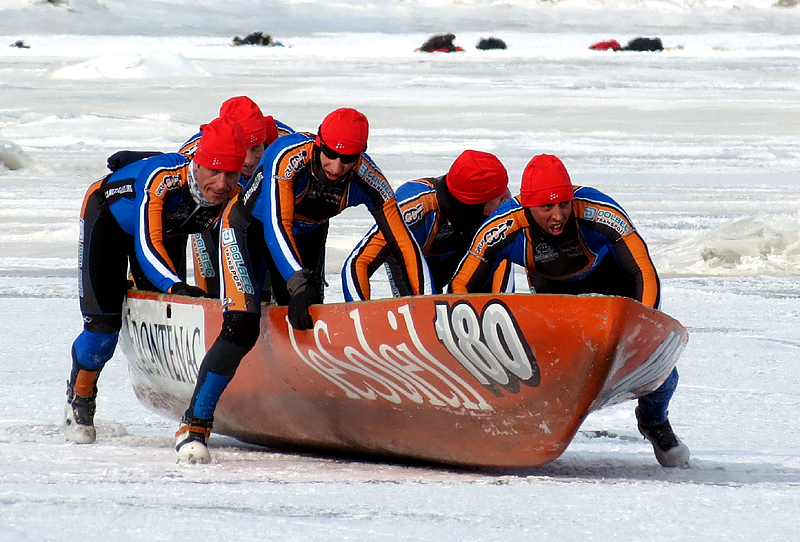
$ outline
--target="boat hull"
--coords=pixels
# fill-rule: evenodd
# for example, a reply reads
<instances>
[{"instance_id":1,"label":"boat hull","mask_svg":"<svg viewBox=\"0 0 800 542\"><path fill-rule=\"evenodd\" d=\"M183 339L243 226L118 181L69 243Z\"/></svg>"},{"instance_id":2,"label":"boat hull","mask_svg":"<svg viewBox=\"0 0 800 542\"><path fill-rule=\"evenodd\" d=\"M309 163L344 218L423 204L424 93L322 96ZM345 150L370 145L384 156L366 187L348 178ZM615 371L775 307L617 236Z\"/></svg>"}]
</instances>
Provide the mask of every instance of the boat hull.
<instances>
[{"instance_id":1,"label":"boat hull","mask_svg":"<svg viewBox=\"0 0 800 542\"><path fill-rule=\"evenodd\" d=\"M501 467L531 467L549 463L563 453L589 412L651 392L667 378L689 338L685 329L670 316L620 297L512 294L459 296L439 295L311 306L315 329L297 332L288 324L286 307L264 306L258 343L245 358L219 401L213 431L255 444L409 458L458 465ZM222 311L219 302L131 290L126 303L121 340L136 395L144 405L171 418L179 420L191 399L200 363L221 329Z\"/></svg>"}]
</instances>

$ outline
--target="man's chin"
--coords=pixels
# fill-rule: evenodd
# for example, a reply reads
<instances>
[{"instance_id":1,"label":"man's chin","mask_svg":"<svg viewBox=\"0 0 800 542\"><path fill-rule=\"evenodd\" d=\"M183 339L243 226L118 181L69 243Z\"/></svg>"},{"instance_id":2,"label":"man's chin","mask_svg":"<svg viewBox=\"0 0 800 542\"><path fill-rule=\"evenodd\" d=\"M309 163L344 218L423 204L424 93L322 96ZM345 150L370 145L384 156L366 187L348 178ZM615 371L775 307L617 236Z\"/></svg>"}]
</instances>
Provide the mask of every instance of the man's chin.
<instances>
[{"instance_id":1,"label":"man's chin","mask_svg":"<svg viewBox=\"0 0 800 542\"><path fill-rule=\"evenodd\" d=\"M332 178L328 175L326 173L323 183L326 186L330 187L335 185L341 182L345 177L345 175L344 175L337 177Z\"/></svg>"},{"instance_id":2,"label":"man's chin","mask_svg":"<svg viewBox=\"0 0 800 542\"><path fill-rule=\"evenodd\" d=\"M215 205L219 205L224 203L228 200L228 196L217 196L211 195L210 198L207 194L206 198L211 204Z\"/></svg>"}]
</instances>

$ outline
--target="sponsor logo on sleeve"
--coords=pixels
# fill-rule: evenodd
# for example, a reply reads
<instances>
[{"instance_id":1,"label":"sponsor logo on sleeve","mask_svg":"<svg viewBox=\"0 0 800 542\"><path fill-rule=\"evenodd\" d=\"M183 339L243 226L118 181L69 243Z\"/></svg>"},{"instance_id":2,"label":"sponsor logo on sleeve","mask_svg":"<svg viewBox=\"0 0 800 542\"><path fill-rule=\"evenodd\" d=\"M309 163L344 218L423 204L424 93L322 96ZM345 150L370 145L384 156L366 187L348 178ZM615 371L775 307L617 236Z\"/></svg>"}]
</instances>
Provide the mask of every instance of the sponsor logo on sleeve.
<instances>
[{"instance_id":1,"label":"sponsor logo on sleeve","mask_svg":"<svg viewBox=\"0 0 800 542\"><path fill-rule=\"evenodd\" d=\"M404 210L402 214L404 222L409 226L410 226L418 221L422 218L424 210L424 205L420 202L412 208Z\"/></svg>"},{"instance_id":2,"label":"sponsor logo on sleeve","mask_svg":"<svg viewBox=\"0 0 800 542\"><path fill-rule=\"evenodd\" d=\"M368 162L364 160L359 167L357 174L363 179L366 184L378 192L385 202L394 197L394 193L388 182L376 173L370 166Z\"/></svg>"},{"instance_id":3,"label":"sponsor logo on sleeve","mask_svg":"<svg viewBox=\"0 0 800 542\"><path fill-rule=\"evenodd\" d=\"M290 179L295 172L300 171L307 166L307 162L308 154L306 149L301 149L300 152L289 157L288 161L283 173L284 180Z\"/></svg>"},{"instance_id":4,"label":"sponsor logo on sleeve","mask_svg":"<svg viewBox=\"0 0 800 542\"><path fill-rule=\"evenodd\" d=\"M161 182L157 188L155 194L160 197L166 192L170 190L179 186L181 182L181 177L178 175L174 175L170 174L168 175L164 175Z\"/></svg>"},{"instance_id":5,"label":"sponsor logo on sleeve","mask_svg":"<svg viewBox=\"0 0 800 542\"><path fill-rule=\"evenodd\" d=\"M128 194L132 194L125 197L133 197L134 188L132 184L125 184L125 185L109 188L105 190L104 195L107 200L112 198L124 196Z\"/></svg>"},{"instance_id":6,"label":"sponsor logo on sleeve","mask_svg":"<svg viewBox=\"0 0 800 542\"><path fill-rule=\"evenodd\" d=\"M607 209L602 209L588 206L584 209L583 218L586 220L596 222L608 226L623 236L631 231L630 223L620 214Z\"/></svg>"},{"instance_id":7,"label":"sponsor logo on sleeve","mask_svg":"<svg viewBox=\"0 0 800 542\"><path fill-rule=\"evenodd\" d=\"M200 275L205 278L210 278L215 277L215 271L211 259L211 255L207 246L201 235L197 234L191 236L191 241L193 248Z\"/></svg>"},{"instance_id":8,"label":"sponsor logo on sleeve","mask_svg":"<svg viewBox=\"0 0 800 542\"><path fill-rule=\"evenodd\" d=\"M248 201L259 188L262 182L263 178L263 170L259 170L255 176L252 180L243 197L242 198L242 204L247 205Z\"/></svg>"},{"instance_id":9,"label":"sponsor logo on sleeve","mask_svg":"<svg viewBox=\"0 0 800 542\"><path fill-rule=\"evenodd\" d=\"M514 222L510 217L508 219L496 225L485 232L477 246L473 252L478 256L482 256L486 248L494 245L500 242L506 238L508 233Z\"/></svg>"}]
</instances>

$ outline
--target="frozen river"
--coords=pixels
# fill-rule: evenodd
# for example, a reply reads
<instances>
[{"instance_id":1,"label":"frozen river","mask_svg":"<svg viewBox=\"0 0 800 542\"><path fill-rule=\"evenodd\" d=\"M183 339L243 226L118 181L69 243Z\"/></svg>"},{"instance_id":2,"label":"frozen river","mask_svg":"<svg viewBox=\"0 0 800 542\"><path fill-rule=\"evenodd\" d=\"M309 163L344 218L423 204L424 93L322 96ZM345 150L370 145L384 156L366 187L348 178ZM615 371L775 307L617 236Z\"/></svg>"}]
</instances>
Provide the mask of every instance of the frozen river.
<instances>
[{"instance_id":1,"label":"frozen river","mask_svg":"<svg viewBox=\"0 0 800 542\"><path fill-rule=\"evenodd\" d=\"M528 10L522 0L505 3L372 0L359 12L354 3L274 2L138 2L160 16L150 28L126 1L72 2L73 11L19 0L0 2L0 171L0 312L4 320L0 351L0 540L164 540L187 536L266 540L615 540L787 540L800 529L800 437L795 427L800 405L800 77L800 7L776 11L749 0L737 11L718 2L600 2L635 22L664 19L664 27L627 25L571 0ZM670 411L674 428L694 453L688 469L662 470L637 432L631 402L593 413L563 456L545 468L511 472L477 472L282 453L212 436L213 463L204 467L177 466L172 448L174 423L142 408L131 391L124 357L118 352L100 379L97 445L77 446L64 443L59 426L69 365L69 345L82 326L77 301L77 219L85 187L104 172L105 158L120 148L173 150L213 116L226 98L246 94L265 112L299 130L315 131L324 114L342 105L358 108L370 119L369 153L395 186L415 177L443 174L462 149L491 151L504 162L516 191L524 165L535 153L557 154L578 184L595 186L619 200L647 240L664 283L663 309L690 329L690 342L679 364L682 379ZM371 223L365 210L350 210L332 222L328 261L329 301L336 301L340 263ZM658 53L589 51L588 45L611 37L623 42L644 33L660 36L668 50ZM413 51L435 31L453 31L463 54L426 54ZM231 47L231 36L255 30L270 31L285 47ZM506 51L477 51L473 45L491 32L508 43ZM169 31L165 16L179 26L186 4L200 13L186 18L189 31ZM286 29L254 19L254 15L286 14ZM439 29L430 21L441 15L449 26ZM5 47L22 38L31 49ZM303 27L301 14L320 28Z\"/></svg>"}]
</instances>

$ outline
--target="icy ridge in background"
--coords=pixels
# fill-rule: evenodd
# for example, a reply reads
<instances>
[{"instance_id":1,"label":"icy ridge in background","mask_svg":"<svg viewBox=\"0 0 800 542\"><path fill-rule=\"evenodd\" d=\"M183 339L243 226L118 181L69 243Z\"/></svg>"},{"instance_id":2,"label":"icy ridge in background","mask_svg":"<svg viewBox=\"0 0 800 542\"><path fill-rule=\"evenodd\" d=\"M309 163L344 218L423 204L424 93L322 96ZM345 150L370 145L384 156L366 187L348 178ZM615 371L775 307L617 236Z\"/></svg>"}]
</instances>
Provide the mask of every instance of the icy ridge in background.
<instances>
[{"instance_id":1,"label":"icy ridge in background","mask_svg":"<svg viewBox=\"0 0 800 542\"><path fill-rule=\"evenodd\" d=\"M241 35L258 30L281 36L307 35L316 32L363 32L378 31L401 32L430 32L480 30L525 29L537 32L577 28L613 31L663 32L678 27L702 30L750 28L793 33L800 18L800 7L775 7L776 0L560 0L544 1L518 0L405 0L342 1L321 3L300 0L269 1L263 0L227 0L223 2L195 0L66 0L55 2L43 2L39 0L5 0L0 7L3 21L0 25L0 34L54 32L78 34L87 32L114 35L194 35ZM783 4L790 5L793 0L782 0ZM180 13L180 20L176 22L175 13Z\"/></svg>"}]
</instances>

